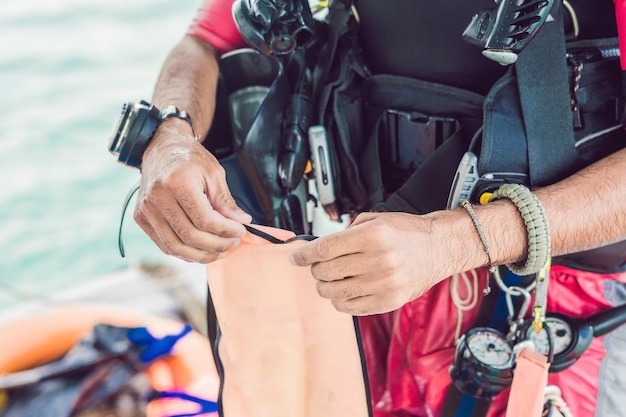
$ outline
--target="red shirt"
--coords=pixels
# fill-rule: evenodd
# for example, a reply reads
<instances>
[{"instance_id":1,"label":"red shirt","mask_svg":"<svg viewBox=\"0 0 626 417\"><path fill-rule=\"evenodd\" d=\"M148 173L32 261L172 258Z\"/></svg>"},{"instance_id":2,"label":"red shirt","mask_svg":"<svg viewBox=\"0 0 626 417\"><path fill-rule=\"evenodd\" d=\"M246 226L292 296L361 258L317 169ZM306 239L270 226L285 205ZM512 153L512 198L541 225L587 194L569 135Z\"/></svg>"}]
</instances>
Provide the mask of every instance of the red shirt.
<instances>
[{"instance_id":1,"label":"red shirt","mask_svg":"<svg viewBox=\"0 0 626 417\"><path fill-rule=\"evenodd\" d=\"M212 45L216 50L222 53L248 46L240 34L237 28L232 15L232 0L205 0L200 8L187 33L188 35L196 37L205 41Z\"/></svg>"}]
</instances>

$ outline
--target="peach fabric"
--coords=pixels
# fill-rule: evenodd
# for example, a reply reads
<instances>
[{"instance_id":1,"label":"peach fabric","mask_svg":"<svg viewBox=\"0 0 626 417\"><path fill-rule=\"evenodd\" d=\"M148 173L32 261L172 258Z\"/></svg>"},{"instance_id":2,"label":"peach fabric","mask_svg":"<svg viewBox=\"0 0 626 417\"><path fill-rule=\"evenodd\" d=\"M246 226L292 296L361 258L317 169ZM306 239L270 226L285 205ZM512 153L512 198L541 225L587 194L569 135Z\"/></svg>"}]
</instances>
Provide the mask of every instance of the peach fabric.
<instances>
[{"instance_id":1,"label":"peach fabric","mask_svg":"<svg viewBox=\"0 0 626 417\"><path fill-rule=\"evenodd\" d=\"M222 403L225 417L244 415L251 417L269 416L276 417L366 417L369 413L360 353L352 316L336 311L330 302L318 295L309 269L291 265L288 260L288 252L298 241L286 244L273 244L262 238L248 233L243 239L242 244L221 260L207 265L206 269L209 287L221 331L219 354L224 367ZM293 236L292 232L257 225L253 226L283 240Z\"/></svg>"}]
</instances>

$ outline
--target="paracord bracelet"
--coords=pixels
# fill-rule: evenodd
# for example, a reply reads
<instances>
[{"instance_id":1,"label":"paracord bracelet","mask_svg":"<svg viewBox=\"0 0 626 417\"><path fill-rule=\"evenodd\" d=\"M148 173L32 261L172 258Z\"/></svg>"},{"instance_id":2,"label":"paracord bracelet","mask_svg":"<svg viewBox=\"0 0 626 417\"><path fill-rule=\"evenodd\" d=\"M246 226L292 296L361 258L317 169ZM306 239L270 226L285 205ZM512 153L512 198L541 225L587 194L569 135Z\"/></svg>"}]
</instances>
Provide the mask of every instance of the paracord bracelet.
<instances>
[{"instance_id":1,"label":"paracord bracelet","mask_svg":"<svg viewBox=\"0 0 626 417\"><path fill-rule=\"evenodd\" d=\"M542 205L533 193L525 186L518 184L505 184L496 190L489 198L489 202L499 199L505 198L510 200L516 207L520 213L526 227L528 240L528 252L527 259L522 263L506 264L511 271L520 276L529 275L540 271L546 264L550 256L551 246L549 229L547 219Z\"/></svg>"}]
</instances>

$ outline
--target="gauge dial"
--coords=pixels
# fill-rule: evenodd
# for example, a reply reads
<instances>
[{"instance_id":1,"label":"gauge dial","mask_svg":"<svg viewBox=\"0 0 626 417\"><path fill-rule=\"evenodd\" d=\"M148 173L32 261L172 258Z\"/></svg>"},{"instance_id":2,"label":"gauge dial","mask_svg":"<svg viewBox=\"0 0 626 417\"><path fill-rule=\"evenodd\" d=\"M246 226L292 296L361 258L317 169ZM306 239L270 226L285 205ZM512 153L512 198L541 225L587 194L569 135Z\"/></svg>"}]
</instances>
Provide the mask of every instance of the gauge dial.
<instances>
[{"instance_id":1,"label":"gauge dial","mask_svg":"<svg viewBox=\"0 0 626 417\"><path fill-rule=\"evenodd\" d=\"M482 331L467 336L467 345L469 350L473 356L484 364L493 367L503 367L509 365L513 356L513 350L511 345L500 334L488 331Z\"/></svg>"},{"instance_id":2,"label":"gauge dial","mask_svg":"<svg viewBox=\"0 0 626 417\"><path fill-rule=\"evenodd\" d=\"M553 347L553 354L557 355L567 350L570 346L573 340L573 332L571 326L564 320L558 317L546 317L546 326L549 330L552 339ZM545 327L540 332L535 333L530 326L526 333L527 338L534 342L536 350L543 355L548 355L549 347L548 334Z\"/></svg>"}]
</instances>

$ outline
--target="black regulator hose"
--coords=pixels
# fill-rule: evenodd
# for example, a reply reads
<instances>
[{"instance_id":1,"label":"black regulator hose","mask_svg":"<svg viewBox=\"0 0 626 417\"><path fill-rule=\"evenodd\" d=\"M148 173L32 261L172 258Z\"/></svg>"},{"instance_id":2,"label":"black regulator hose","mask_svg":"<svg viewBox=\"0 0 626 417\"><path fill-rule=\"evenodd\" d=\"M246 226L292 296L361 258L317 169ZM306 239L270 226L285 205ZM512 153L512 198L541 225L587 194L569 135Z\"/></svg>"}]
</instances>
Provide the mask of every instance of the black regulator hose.
<instances>
[{"instance_id":1,"label":"black regulator hose","mask_svg":"<svg viewBox=\"0 0 626 417\"><path fill-rule=\"evenodd\" d=\"M595 314L589 317L585 321L592 328L594 337L599 337L615 329L625 323L626 323L626 303L621 305L616 306Z\"/></svg>"}]
</instances>

